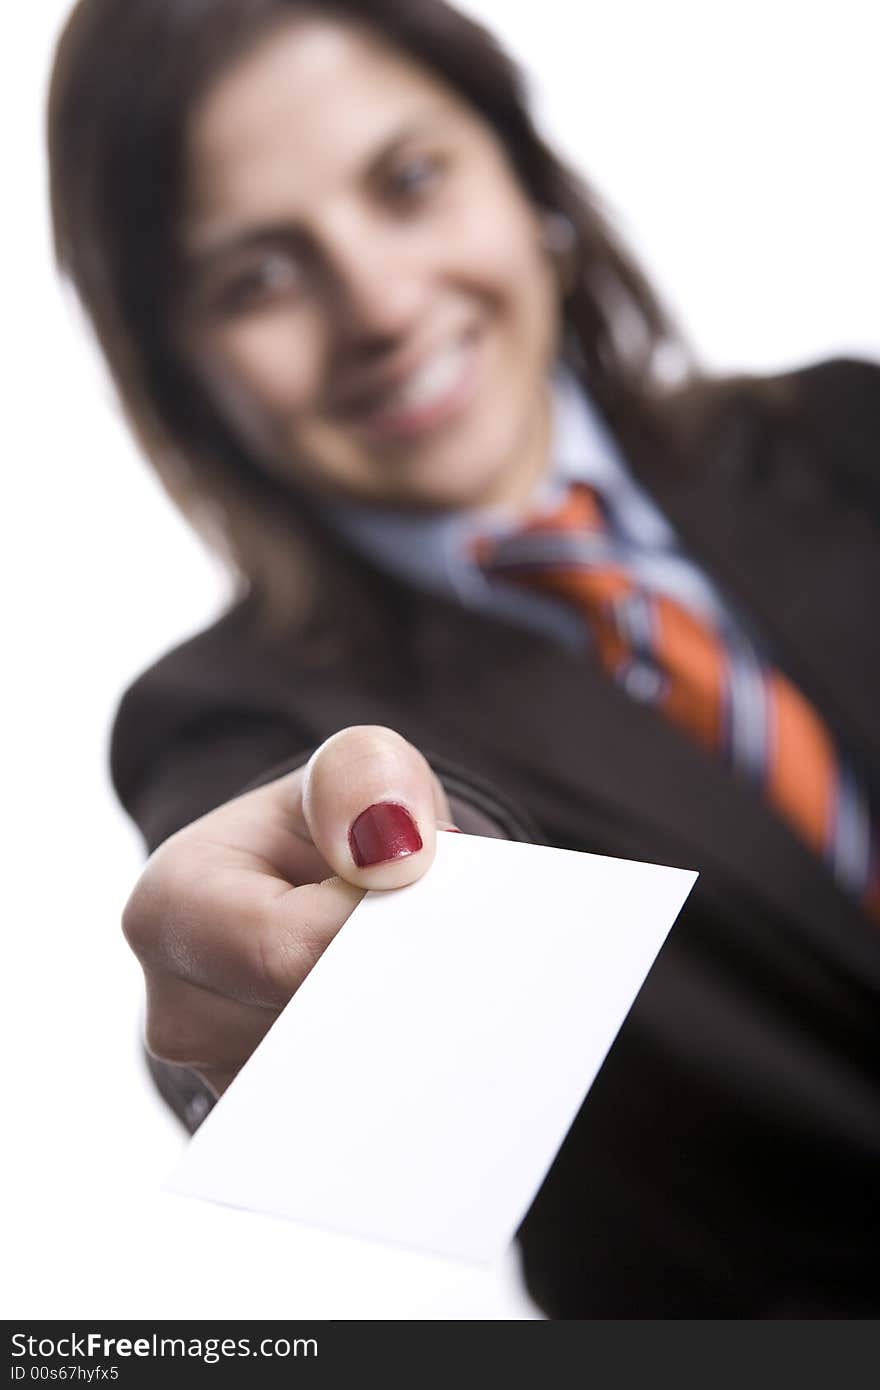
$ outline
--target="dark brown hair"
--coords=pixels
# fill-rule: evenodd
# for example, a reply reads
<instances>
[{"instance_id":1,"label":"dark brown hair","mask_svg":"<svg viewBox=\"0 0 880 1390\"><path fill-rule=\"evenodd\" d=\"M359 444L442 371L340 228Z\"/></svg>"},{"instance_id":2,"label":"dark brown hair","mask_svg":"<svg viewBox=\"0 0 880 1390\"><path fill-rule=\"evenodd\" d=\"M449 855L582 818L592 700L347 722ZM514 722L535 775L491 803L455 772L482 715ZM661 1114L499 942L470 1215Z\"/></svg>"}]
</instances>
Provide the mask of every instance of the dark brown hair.
<instances>
[{"instance_id":1,"label":"dark brown hair","mask_svg":"<svg viewBox=\"0 0 880 1390\"><path fill-rule=\"evenodd\" d=\"M440 0L120 0L79 0L59 40L50 89L48 131L53 230L58 264L73 283L93 325L131 425L173 499L214 547L224 550L242 584L266 611L287 622L315 614L315 593L332 594L333 544L319 531L306 502L258 466L223 422L171 344L168 326L178 273L176 238L184 175L184 128L195 99L213 78L270 30L301 14L325 14L362 24L438 77L486 121L498 137L532 204L566 217L574 232L564 301L565 353L609 420L648 418L657 386L657 360L667 348L681 354L682 345L641 270L610 230L592 191L543 143L529 114L522 75L484 28Z\"/></svg>"}]
</instances>

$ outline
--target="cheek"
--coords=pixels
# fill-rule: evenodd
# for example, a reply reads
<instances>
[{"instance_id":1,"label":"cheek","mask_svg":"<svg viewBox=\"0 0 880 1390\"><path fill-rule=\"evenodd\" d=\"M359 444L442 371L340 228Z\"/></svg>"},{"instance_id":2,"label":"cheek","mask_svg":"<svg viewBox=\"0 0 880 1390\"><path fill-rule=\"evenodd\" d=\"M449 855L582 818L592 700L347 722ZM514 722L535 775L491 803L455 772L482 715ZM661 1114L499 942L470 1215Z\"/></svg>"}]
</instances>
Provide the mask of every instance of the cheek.
<instances>
[{"instance_id":1,"label":"cheek","mask_svg":"<svg viewBox=\"0 0 880 1390\"><path fill-rule=\"evenodd\" d=\"M275 420L308 408L316 395L322 375L323 343L316 326L295 322L289 314L278 312L263 314L219 331L203 346L201 356L214 380L221 388L247 398L254 407Z\"/></svg>"},{"instance_id":2,"label":"cheek","mask_svg":"<svg viewBox=\"0 0 880 1390\"><path fill-rule=\"evenodd\" d=\"M523 208L519 200L499 195L492 201L474 198L463 211L458 231L458 244L462 251L461 263L486 300L492 302L510 329L526 336L536 352L547 352L556 339L559 320L558 286L554 270L540 243L538 227L530 211Z\"/></svg>"}]
</instances>

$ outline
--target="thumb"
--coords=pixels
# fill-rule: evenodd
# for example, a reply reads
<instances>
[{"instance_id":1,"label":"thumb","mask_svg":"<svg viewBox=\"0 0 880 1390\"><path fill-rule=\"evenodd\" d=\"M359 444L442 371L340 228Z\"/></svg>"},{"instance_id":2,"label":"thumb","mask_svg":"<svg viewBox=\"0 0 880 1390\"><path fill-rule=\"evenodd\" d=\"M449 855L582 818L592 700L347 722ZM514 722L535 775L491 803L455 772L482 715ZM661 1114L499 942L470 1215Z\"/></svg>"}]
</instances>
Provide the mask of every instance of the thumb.
<instances>
[{"instance_id":1,"label":"thumb","mask_svg":"<svg viewBox=\"0 0 880 1390\"><path fill-rule=\"evenodd\" d=\"M452 819L444 790L422 754L399 734L379 726L355 726L333 735L315 752L307 765L302 790L302 812L312 841L329 866L343 879L362 888L393 889L417 880L432 863L435 851L437 822Z\"/></svg>"}]
</instances>

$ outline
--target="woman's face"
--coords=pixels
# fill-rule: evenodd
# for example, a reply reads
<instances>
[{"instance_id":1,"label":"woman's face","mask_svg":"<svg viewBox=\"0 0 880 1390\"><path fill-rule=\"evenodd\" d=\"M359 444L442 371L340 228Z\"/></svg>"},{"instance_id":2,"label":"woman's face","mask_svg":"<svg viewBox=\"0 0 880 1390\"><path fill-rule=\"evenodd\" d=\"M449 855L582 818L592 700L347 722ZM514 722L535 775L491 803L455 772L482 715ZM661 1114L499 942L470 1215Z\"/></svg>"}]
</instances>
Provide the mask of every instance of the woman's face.
<instances>
[{"instance_id":1,"label":"woman's face","mask_svg":"<svg viewBox=\"0 0 880 1390\"><path fill-rule=\"evenodd\" d=\"M556 276L540 240L540 223L491 130L440 83L375 39L341 22L300 19L275 32L213 84L194 109L188 134L189 181L181 231L186 275L178 328L182 346L219 405L268 470L296 484L377 503L430 507L477 505L526 497L546 460L549 426L547 379L559 332Z\"/></svg>"}]
</instances>

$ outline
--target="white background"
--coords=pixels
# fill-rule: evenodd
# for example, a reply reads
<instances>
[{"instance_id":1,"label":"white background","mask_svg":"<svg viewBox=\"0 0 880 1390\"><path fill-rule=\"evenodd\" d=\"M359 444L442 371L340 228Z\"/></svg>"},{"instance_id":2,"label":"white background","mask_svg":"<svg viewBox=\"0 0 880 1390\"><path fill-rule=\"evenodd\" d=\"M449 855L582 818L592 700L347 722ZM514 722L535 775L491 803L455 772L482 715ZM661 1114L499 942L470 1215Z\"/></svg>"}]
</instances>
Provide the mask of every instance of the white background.
<instances>
[{"instance_id":1,"label":"white background","mask_svg":"<svg viewBox=\"0 0 880 1390\"><path fill-rule=\"evenodd\" d=\"M42 111L51 44L68 5L43 0L4 12L4 226L6 479L3 530L6 670L3 978L6 1078L4 1315L21 1317L529 1317L512 1260L490 1276L159 1195L157 1185L180 1151L182 1134L149 1088L139 1056L140 977L118 930L119 911L143 861L140 842L114 802L106 771L107 739L115 702L128 680L171 644L205 624L223 600L221 576L170 510L126 436L86 336L52 271L45 204ZM772 370L839 352L880 357L877 18L876 0L737 0L630 0L572 5L570 0L482 0L470 7L489 20L528 63L544 127L591 176L678 314L702 358L714 369Z\"/></svg>"}]
</instances>

